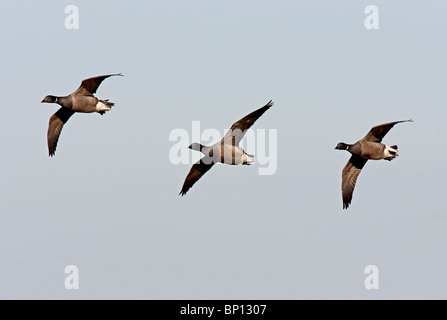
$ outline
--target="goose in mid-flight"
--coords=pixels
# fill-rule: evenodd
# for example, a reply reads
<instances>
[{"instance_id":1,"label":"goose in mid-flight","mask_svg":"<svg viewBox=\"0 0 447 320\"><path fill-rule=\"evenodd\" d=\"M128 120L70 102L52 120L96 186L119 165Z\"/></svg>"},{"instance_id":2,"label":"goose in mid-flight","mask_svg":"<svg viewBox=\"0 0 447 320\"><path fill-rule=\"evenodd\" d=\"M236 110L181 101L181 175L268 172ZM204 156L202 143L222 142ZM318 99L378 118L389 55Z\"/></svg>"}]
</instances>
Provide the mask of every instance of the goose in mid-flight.
<instances>
[{"instance_id":1,"label":"goose in mid-flight","mask_svg":"<svg viewBox=\"0 0 447 320\"><path fill-rule=\"evenodd\" d=\"M193 165L186 178L179 194L183 196L187 193L190 188L217 162L233 165L241 164L246 165L250 165L254 160L254 156L246 153L242 148L238 146L247 131L255 122L261 116L274 104L271 100L266 105L251 113L233 124L230 129L225 135L222 140L211 146L204 146L198 143L192 143L189 147L190 149L202 152L206 155Z\"/></svg>"},{"instance_id":2,"label":"goose in mid-flight","mask_svg":"<svg viewBox=\"0 0 447 320\"><path fill-rule=\"evenodd\" d=\"M61 107L57 112L50 117L47 135L49 154L50 156L54 156L61 131L64 125L75 112L88 113L99 112L102 116L106 111L110 111L114 103L110 102L107 100L101 100L94 96L94 94L104 79L113 76L123 76L119 73L94 77L83 80L79 88L73 93L67 96L60 97L49 95L42 100L42 103L58 103Z\"/></svg>"},{"instance_id":3,"label":"goose in mid-flight","mask_svg":"<svg viewBox=\"0 0 447 320\"><path fill-rule=\"evenodd\" d=\"M397 145L389 146L381 143L382 139L395 124L403 122L412 122L411 118L410 120L397 121L379 125L372 128L364 138L351 145L342 142L338 143L335 149L342 150L346 150L352 154L352 155L342 172L342 189L343 209L347 209L352 201L352 197L357 178L366 162L369 160L380 160L382 159L390 161L398 156L398 149Z\"/></svg>"}]
</instances>

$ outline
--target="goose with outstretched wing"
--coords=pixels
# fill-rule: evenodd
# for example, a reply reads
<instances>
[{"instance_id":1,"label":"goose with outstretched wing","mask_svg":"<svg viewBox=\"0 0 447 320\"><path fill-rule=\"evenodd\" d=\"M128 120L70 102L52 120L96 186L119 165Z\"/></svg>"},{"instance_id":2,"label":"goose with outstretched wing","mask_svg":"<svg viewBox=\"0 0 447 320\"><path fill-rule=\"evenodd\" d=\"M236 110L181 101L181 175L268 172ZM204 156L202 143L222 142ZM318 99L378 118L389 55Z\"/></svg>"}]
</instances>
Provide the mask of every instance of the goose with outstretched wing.
<instances>
[{"instance_id":1,"label":"goose with outstretched wing","mask_svg":"<svg viewBox=\"0 0 447 320\"><path fill-rule=\"evenodd\" d=\"M260 117L274 104L270 100L266 105L247 115L233 124L230 129L225 135L222 140L211 146L204 146L199 143L192 143L188 148L204 153L205 157L202 158L192 166L185 180L182 188L179 194L183 196L187 193L190 188L207 172L212 168L215 163L219 162L225 164L236 165L240 164L245 165L249 165L254 162L254 156L246 153L239 145L246 132L256 121Z\"/></svg>"},{"instance_id":2,"label":"goose with outstretched wing","mask_svg":"<svg viewBox=\"0 0 447 320\"><path fill-rule=\"evenodd\" d=\"M352 155L342 172L342 189L343 209L347 209L351 203L353 193L357 179L362 169L368 160L386 160L390 161L398 156L398 145L388 146L380 142L394 125L403 122L412 122L412 120L404 120L387 123L373 127L364 138L353 144L348 144L341 142L334 148L340 150L345 150L351 153Z\"/></svg>"},{"instance_id":3,"label":"goose with outstretched wing","mask_svg":"<svg viewBox=\"0 0 447 320\"><path fill-rule=\"evenodd\" d=\"M122 74L110 74L90 78L83 80L79 88L74 92L67 96L59 96L47 95L42 101L42 103L58 103L61 107L57 112L50 117L47 136L49 156L54 156L61 131L64 125L74 113L78 112L83 113L91 113L96 112L102 115L107 111L110 111L114 103L107 100L102 100L94 96L98 88L104 79L113 76L122 76Z\"/></svg>"}]
</instances>

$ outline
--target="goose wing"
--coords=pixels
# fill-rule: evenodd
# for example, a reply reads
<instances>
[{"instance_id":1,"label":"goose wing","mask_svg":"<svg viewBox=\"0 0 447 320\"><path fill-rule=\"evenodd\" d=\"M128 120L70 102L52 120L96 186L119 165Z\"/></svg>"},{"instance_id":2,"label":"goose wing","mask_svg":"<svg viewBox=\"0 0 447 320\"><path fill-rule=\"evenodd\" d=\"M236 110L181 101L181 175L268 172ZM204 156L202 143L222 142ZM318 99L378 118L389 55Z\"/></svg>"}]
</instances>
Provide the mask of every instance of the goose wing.
<instances>
[{"instance_id":1,"label":"goose wing","mask_svg":"<svg viewBox=\"0 0 447 320\"><path fill-rule=\"evenodd\" d=\"M95 93L102 82L104 80L109 77L114 76L122 76L121 72L118 74L112 74L93 77L83 80L80 86L73 94L74 95L87 96L91 96Z\"/></svg>"},{"instance_id":2,"label":"goose wing","mask_svg":"<svg viewBox=\"0 0 447 320\"><path fill-rule=\"evenodd\" d=\"M388 133L395 124L403 122L412 122L411 118L410 120L397 121L383 124L373 127L363 139L363 140L380 143L385 135Z\"/></svg>"},{"instance_id":3,"label":"goose wing","mask_svg":"<svg viewBox=\"0 0 447 320\"><path fill-rule=\"evenodd\" d=\"M237 147L248 129L255 123L257 119L263 115L269 108L273 106L273 103L271 99L266 105L251 113L236 122L232 125L230 129L223 138L224 144L230 144Z\"/></svg>"},{"instance_id":4,"label":"goose wing","mask_svg":"<svg viewBox=\"0 0 447 320\"><path fill-rule=\"evenodd\" d=\"M188 192L188 191L206 172L210 170L214 163L213 159L210 157L205 156L193 165L188 174L185 180L182 188L179 194L183 196L184 195Z\"/></svg>"},{"instance_id":5,"label":"goose wing","mask_svg":"<svg viewBox=\"0 0 447 320\"><path fill-rule=\"evenodd\" d=\"M342 189L343 209L347 209L351 203L354 189L356 184L357 178L361 171L364 166L368 160L353 154L345 166L342 172Z\"/></svg>"},{"instance_id":6,"label":"goose wing","mask_svg":"<svg viewBox=\"0 0 447 320\"><path fill-rule=\"evenodd\" d=\"M50 156L54 156L60 134L64 125L68 120L74 113L72 110L64 107L61 107L57 112L50 117L48 130L47 135L48 147Z\"/></svg>"}]
</instances>

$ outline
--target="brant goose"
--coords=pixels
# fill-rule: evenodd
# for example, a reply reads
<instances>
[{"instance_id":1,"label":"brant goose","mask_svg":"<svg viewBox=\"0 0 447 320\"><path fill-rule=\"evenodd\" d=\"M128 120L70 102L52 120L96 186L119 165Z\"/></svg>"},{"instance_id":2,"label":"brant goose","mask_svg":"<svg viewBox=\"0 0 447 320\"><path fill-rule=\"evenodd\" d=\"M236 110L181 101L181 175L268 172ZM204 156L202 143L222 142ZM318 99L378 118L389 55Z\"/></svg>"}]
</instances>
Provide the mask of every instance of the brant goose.
<instances>
[{"instance_id":1,"label":"brant goose","mask_svg":"<svg viewBox=\"0 0 447 320\"><path fill-rule=\"evenodd\" d=\"M403 122L412 122L411 118L410 120L397 121L384 124L373 127L364 138L351 145L342 142L338 143L335 149L349 151L352 155L342 172L342 189L343 209L347 209L351 202L353 193L357 178L366 162L369 160L380 160L382 159L390 161L398 156L398 149L397 145L387 146L381 143L382 139L395 124Z\"/></svg>"},{"instance_id":2,"label":"brant goose","mask_svg":"<svg viewBox=\"0 0 447 320\"><path fill-rule=\"evenodd\" d=\"M49 156L54 156L61 131L64 125L72 115L76 112L88 113L97 112L102 115L107 111L110 111L114 103L110 102L107 100L101 100L94 96L94 94L104 79L113 76L122 76L122 73L94 77L83 80L79 88L68 96L58 97L50 95L46 96L42 101L42 103L58 103L61 107L57 112L50 117L47 135L48 142Z\"/></svg>"},{"instance_id":3,"label":"brant goose","mask_svg":"<svg viewBox=\"0 0 447 320\"><path fill-rule=\"evenodd\" d=\"M186 178L179 194L183 196L187 193L190 188L217 162L233 165L241 164L246 165L250 165L254 160L254 156L246 153L243 149L238 146L246 132L255 122L260 117L274 104L270 100L265 106L249 114L233 124L222 140L211 146L204 146L198 143L192 143L189 147L190 149L202 152L206 155L193 165Z\"/></svg>"}]
</instances>

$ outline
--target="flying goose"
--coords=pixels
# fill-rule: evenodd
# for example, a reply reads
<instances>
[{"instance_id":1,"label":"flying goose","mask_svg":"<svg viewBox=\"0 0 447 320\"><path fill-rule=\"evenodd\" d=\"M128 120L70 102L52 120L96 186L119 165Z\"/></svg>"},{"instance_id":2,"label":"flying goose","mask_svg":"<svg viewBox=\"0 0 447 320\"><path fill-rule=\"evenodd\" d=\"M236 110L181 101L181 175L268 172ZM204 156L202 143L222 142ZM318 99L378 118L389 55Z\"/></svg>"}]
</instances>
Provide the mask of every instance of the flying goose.
<instances>
[{"instance_id":1,"label":"flying goose","mask_svg":"<svg viewBox=\"0 0 447 320\"><path fill-rule=\"evenodd\" d=\"M373 127L364 138L351 145L342 142L338 143L335 149L342 150L346 150L352 154L352 155L348 162L345 166L342 173L342 189L343 209L347 209L351 202L353 193L357 178L366 162L369 160L380 160L382 159L390 161L398 156L398 149L397 145L389 146L381 143L382 139L395 124L403 122L411 122L414 120L409 120L397 121L383 124Z\"/></svg>"},{"instance_id":2,"label":"flying goose","mask_svg":"<svg viewBox=\"0 0 447 320\"><path fill-rule=\"evenodd\" d=\"M67 96L60 97L48 95L40 102L43 103L58 103L61 107L57 112L50 117L47 135L48 142L49 156L54 156L61 131L64 125L75 112L88 113L97 112L102 115L107 111L110 111L114 103L110 102L108 100L101 100L94 96L94 94L104 79L113 76L122 76L122 73L94 77L83 80L79 88L73 93Z\"/></svg>"},{"instance_id":3,"label":"flying goose","mask_svg":"<svg viewBox=\"0 0 447 320\"><path fill-rule=\"evenodd\" d=\"M192 143L188 148L204 153L205 157L202 158L192 166L185 180L182 188L179 194L183 196L187 193L190 188L217 162L233 165L241 164L244 165L250 165L254 160L254 156L246 153L243 149L238 146L247 131L255 122L261 116L274 104L270 100L265 106L249 114L233 124L230 129L220 141L211 146L204 146L199 143Z\"/></svg>"}]
</instances>

